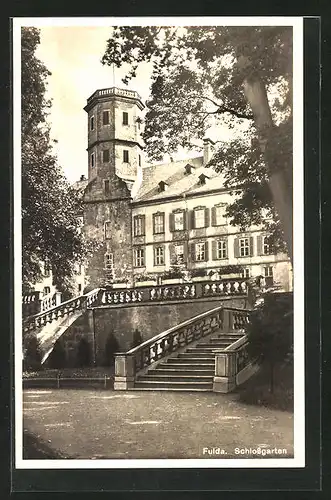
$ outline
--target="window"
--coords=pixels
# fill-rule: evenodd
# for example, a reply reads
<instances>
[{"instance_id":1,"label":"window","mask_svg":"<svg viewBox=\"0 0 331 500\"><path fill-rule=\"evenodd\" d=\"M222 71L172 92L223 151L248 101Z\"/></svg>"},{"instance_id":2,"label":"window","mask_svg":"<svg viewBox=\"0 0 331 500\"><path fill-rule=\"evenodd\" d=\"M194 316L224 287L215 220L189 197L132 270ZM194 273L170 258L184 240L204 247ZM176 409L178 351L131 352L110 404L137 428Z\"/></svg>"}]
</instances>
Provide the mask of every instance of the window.
<instances>
[{"instance_id":1,"label":"window","mask_svg":"<svg viewBox=\"0 0 331 500\"><path fill-rule=\"evenodd\" d=\"M78 292L80 293L82 290L82 285L80 284L78 284Z\"/></svg>"},{"instance_id":2,"label":"window","mask_svg":"<svg viewBox=\"0 0 331 500\"><path fill-rule=\"evenodd\" d=\"M44 263L44 275L45 277L49 277L50 275L51 268L50 263L46 260Z\"/></svg>"},{"instance_id":3,"label":"window","mask_svg":"<svg viewBox=\"0 0 331 500\"><path fill-rule=\"evenodd\" d=\"M103 156L103 163L109 162L109 149L105 149L107 150L103 150L102 154Z\"/></svg>"},{"instance_id":4,"label":"window","mask_svg":"<svg viewBox=\"0 0 331 500\"><path fill-rule=\"evenodd\" d=\"M262 242L263 240L263 248L262 246L263 254L265 255L269 255L270 253L270 245L267 236L264 236Z\"/></svg>"},{"instance_id":5,"label":"window","mask_svg":"<svg viewBox=\"0 0 331 500\"><path fill-rule=\"evenodd\" d=\"M216 206L215 209L215 219L216 225L220 225L225 224L223 208L222 206Z\"/></svg>"},{"instance_id":6,"label":"window","mask_svg":"<svg viewBox=\"0 0 331 500\"><path fill-rule=\"evenodd\" d=\"M174 229L175 231L184 230L184 212L182 211L180 212L174 213Z\"/></svg>"},{"instance_id":7,"label":"window","mask_svg":"<svg viewBox=\"0 0 331 500\"><path fill-rule=\"evenodd\" d=\"M109 180L105 180L104 183L104 187L106 196L108 193L109 195L110 187L110 182Z\"/></svg>"},{"instance_id":8,"label":"window","mask_svg":"<svg viewBox=\"0 0 331 500\"><path fill-rule=\"evenodd\" d=\"M105 223L105 239L110 239L111 237L111 223L112 222L108 221L106 222Z\"/></svg>"},{"instance_id":9,"label":"window","mask_svg":"<svg viewBox=\"0 0 331 500\"><path fill-rule=\"evenodd\" d=\"M163 181L160 181L158 184L158 190L159 192L163 192L163 191L167 190L168 186L168 184Z\"/></svg>"},{"instance_id":10,"label":"window","mask_svg":"<svg viewBox=\"0 0 331 500\"><path fill-rule=\"evenodd\" d=\"M154 265L156 266L160 265L164 265L165 261L164 260L164 247L162 246L158 247L155 247L154 250Z\"/></svg>"},{"instance_id":11,"label":"window","mask_svg":"<svg viewBox=\"0 0 331 500\"><path fill-rule=\"evenodd\" d=\"M198 261L204 261L206 256L205 247L205 243L199 243L195 244L195 260Z\"/></svg>"},{"instance_id":12,"label":"window","mask_svg":"<svg viewBox=\"0 0 331 500\"><path fill-rule=\"evenodd\" d=\"M144 249L140 248L134 250L134 259L135 267L142 267L146 264L145 263Z\"/></svg>"},{"instance_id":13,"label":"window","mask_svg":"<svg viewBox=\"0 0 331 500\"><path fill-rule=\"evenodd\" d=\"M90 121L90 130L93 131L94 129L94 116L91 116Z\"/></svg>"},{"instance_id":14,"label":"window","mask_svg":"<svg viewBox=\"0 0 331 500\"><path fill-rule=\"evenodd\" d=\"M107 111L103 111L103 125L108 125L109 123L109 110L105 110Z\"/></svg>"},{"instance_id":15,"label":"window","mask_svg":"<svg viewBox=\"0 0 331 500\"><path fill-rule=\"evenodd\" d=\"M243 278L249 278L250 276L250 270L249 268L245 268L244 270L243 268L242 274L241 272Z\"/></svg>"},{"instance_id":16,"label":"window","mask_svg":"<svg viewBox=\"0 0 331 500\"><path fill-rule=\"evenodd\" d=\"M50 288L49 286L45 286L43 290L43 294L44 296L50 294Z\"/></svg>"},{"instance_id":17,"label":"window","mask_svg":"<svg viewBox=\"0 0 331 500\"><path fill-rule=\"evenodd\" d=\"M241 238L239 241L239 256L242 257L248 256L250 255L250 251L249 238Z\"/></svg>"},{"instance_id":18,"label":"window","mask_svg":"<svg viewBox=\"0 0 331 500\"><path fill-rule=\"evenodd\" d=\"M138 158L139 162L139 166L141 166L141 156L140 154Z\"/></svg>"},{"instance_id":19,"label":"window","mask_svg":"<svg viewBox=\"0 0 331 500\"><path fill-rule=\"evenodd\" d=\"M194 210L194 227L196 228L200 228L205 227L205 210L203 209L198 209Z\"/></svg>"},{"instance_id":20,"label":"window","mask_svg":"<svg viewBox=\"0 0 331 500\"><path fill-rule=\"evenodd\" d=\"M164 233L164 213L160 213L162 214L154 214L153 217L153 223L154 221L153 227L154 225L153 230L154 234L159 234Z\"/></svg>"},{"instance_id":21,"label":"window","mask_svg":"<svg viewBox=\"0 0 331 500\"><path fill-rule=\"evenodd\" d=\"M267 278L272 278L273 276L273 267L271 266L267 266L263 268L264 272L264 277Z\"/></svg>"},{"instance_id":22,"label":"window","mask_svg":"<svg viewBox=\"0 0 331 500\"><path fill-rule=\"evenodd\" d=\"M123 150L123 162L125 163L129 163L129 151L127 150Z\"/></svg>"},{"instance_id":23,"label":"window","mask_svg":"<svg viewBox=\"0 0 331 500\"><path fill-rule=\"evenodd\" d=\"M176 263L179 264L183 263L184 261L184 245L176 245L175 247L175 251Z\"/></svg>"},{"instance_id":24,"label":"window","mask_svg":"<svg viewBox=\"0 0 331 500\"><path fill-rule=\"evenodd\" d=\"M144 225L145 220L144 216L135 216L134 219L134 236L141 236L145 234L145 223Z\"/></svg>"},{"instance_id":25,"label":"window","mask_svg":"<svg viewBox=\"0 0 331 500\"><path fill-rule=\"evenodd\" d=\"M227 242L224 240L221 240L217 241L217 258L220 259L226 259L227 257Z\"/></svg>"},{"instance_id":26,"label":"window","mask_svg":"<svg viewBox=\"0 0 331 500\"><path fill-rule=\"evenodd\" d=\"M105 265L105 268L108 269L112 269L113 267L114 261L113 257L113 253L107 253L106 252L104 261Z\"/></svg>"},{"instance_id":27,"label":"window","mask_svg":"<svg viewBox=\"0 0 331 500\"><path fill-rule=\"evenodd\" d=\"M95 154L96 153L92 152L90 157L90 161L91 167L92 169L95 165Z\"/></svg>"},{"instance_id":28,"label":"window","mask_svg":"<svg viewBox=\"0 0 331 500\"><path fill-rule=\"evenodd\" d=\"M129 123L128 118L128 114L127 112L123 112L123 125L128 125Z\"/></svg>"}]
</instances>

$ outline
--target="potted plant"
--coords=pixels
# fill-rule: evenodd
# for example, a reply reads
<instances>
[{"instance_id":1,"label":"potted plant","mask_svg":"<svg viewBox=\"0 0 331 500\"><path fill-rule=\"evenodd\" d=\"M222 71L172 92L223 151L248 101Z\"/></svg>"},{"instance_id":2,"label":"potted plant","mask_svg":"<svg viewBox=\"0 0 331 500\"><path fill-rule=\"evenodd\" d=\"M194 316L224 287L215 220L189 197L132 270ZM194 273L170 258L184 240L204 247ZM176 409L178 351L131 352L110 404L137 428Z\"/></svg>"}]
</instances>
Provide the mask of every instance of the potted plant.
<instances>
[{"instance_id":1,"label":"potted plant","mask_svg":"<svg viewBox=\"0 0 331 500\"><path fill-rule=\"evenodd\" d=\"M226 266L221 266L219 270L219 274L221 278L240 278L242 277L243 267L239 265L228 265Z\"/></svg>"},{"instance_id":2,"label":"potted plant","mask_svg":"<svg viewBox=\"0 0 331 500\"><path fill-rule=\"evenodd\" d=\"M183 281L183 273L180 269L174 268L169 269L171 270L165 271L162 275L162 284L173 284L182 283Z\"/></svg>"},{"instance_id":3,"label":"potted plant","mask_svg":"<svg viewBox=\"0 0 331 500\"><path fill-rule=\"evenodd\" d=\"M135 287L150 286L155 286L157 285L157 281L155 275L147 274L139 274L134 277L134 279Z\"/></svg>"},{"instance_id":4,"label":"potted plant","mask_svg":"<svg viewBox=\"0 0 331 500\"><path fill-rule=\"evenodd\" d=\"M209 280L211 278L207 275L207 271L204 269L193 269L191 272L191 278L192 282L196 282Z\"/></svg>"}]
</instances>

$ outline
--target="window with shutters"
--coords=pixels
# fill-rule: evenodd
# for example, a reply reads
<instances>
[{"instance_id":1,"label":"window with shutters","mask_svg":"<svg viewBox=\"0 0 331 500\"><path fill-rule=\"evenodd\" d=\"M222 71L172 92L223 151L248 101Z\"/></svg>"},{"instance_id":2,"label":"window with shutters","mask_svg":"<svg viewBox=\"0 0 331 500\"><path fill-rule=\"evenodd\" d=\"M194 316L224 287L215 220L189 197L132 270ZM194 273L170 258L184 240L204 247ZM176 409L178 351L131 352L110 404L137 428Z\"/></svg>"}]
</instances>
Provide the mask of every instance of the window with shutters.
<instances>
[{"instance_id":1,"label":"window with shutters","mask_svg":"<svg viewBox=\"0 0 331 500\"><path fill-rule=\"evenodd\" d=\"M250 276L250 270L249 268L245 268L245 270L244 268L241 274L243 278L249 278Z\"/></svg>"},{"instance_id":2,"label":"window with shutters","mask_svg":"<svg viewBox=\"0 0 331 500\"><path fill-rule=\"evenodd\" d=\"M123 150L123 162L125 163L129 163L129 151L127 150Z\"/></svg>"},{"instance_id":3,"label":"window with shutters","mask_svg":"<svg viewBox=\"0 0 331 500\"><path fill-rule=\"evenodd\" d=\"M92 168L95 166L95 154L93 151L90 156L90 164Z\"/></svg>"},{"instance_id":4,"label":"window with shutters","mask_svg":"<svg viewBox=\"0 0 331 500\"><path fill-rule=\"evenodd\" d=\"M164 248L163 246L159 246L154 248L154 264L155 266L164 265L165 262L164 257Z\"/></svg>"},{"instance_id":5,"label":"window with shutters","mask_svg":"<svg viewBox=\"0 0 331 500\"><path fill-rule=\"evenodd\" d=\"M175 245L175 251L176 263L178 264L182 264L184 261L184 245L180 244L182 245Z\"/></svg>"},{"instance_id":6,"label":"window with shutters","mask_svg":"<svg viewBox=\"0 0 331 500\"><path fill-rule=\"evenodd\" d=\"M156 234L160 234L164 233L164 213L159 213L161 214L153 214L153 233Z\"/></svg>"},{"instance_id":7,"label":"window with shutters","mask_svg":"<svg viewBox=\"0 0 331 500\"><path fill-rule=\"evenodd\" d=\"M111 237L111 223L110 221L106 221L105 224L104 229L105 235L105 239L110 239Z\"/></svg>"},{"instance_id":8,"label":"window with shutters","mask_svg":"<svg viewBox=\"0 0 331 500\"><path fill-rule=\"evenodd\" d=\"M270 243L269 245L269 240L268 236L263 236L262 241L262 246L263 254L265 255L269 255L271 252Z\"/></svg>"},{"instance_id":9,"label":"window with shutters","mask_svg":"<svg viewBox=\"0 0 331 500\"><path fill-rule=\"evenodd\" d=\"M195 244L195 260L198 261L205 261L206 259L206 252L205 243L199 243Z\"/></svg>"},{"instance_id":10,"label":"window with shutters","mask_svg":"<svg viewBox=\"0 0 331 500\"><path fill-rule=\"evenodd\" d=\"M128 113L127 112L123 112L123 125L128 125L129 123L128 117Z\"/></svg>"},{"instance_id":11,"label":"window with shutters","mask_svg":"<svg viewBox=\"0 0 331 500\"><path fill-rule=\"evenodd\" d=\"M145 233L145 217L143 216L135 216L134 219L134 236L143 236Z\"/></svg>"},{"instance_id":12,"label":"window with shutters","mask_svg":"<svg viewBox=\"0 0 331 500\"><path fill-rule=\"evenodd\" d=\"M242 238L240 239L239 240L239 253L240 257L250 256L250 249L249 238Z\"/></svg>"},{"instance_id":13,"label":"window with shutters","mask_svg":"<svg viewBox=\"0 0 331 500\"><path fill-rule=\"evenodd\" d=\"M143 248L138 248L134 250L134 263L135 267L144 267L145 265L145 253Z\"/></svg>"},{"instance_id":14,"label":"window with shutters","mask_svg":"<svg viewBox=\"0 0 331 500\"><path fill-rule=\"evenodd\" d=\"M263 268L264 270L264 277L267 278L272 278L273 276L273 267L271 266L267 266Z\"/></svg>"},{"instance_id":15,"label":"window with shutters","mask_svg":"<svg viewBox=\"0 0 331 500\"><path fill-rule=\"evenodd\" d=\"M102 122L104 126L107 125L109 125L109 110L105 110L104 112L103 110L103 115Z\"/></svg>"},{"instance_id":16,"label":"window with shutters","mask_svg":"<svg viewBox=\"0 0 331 500\"><path fill-rule=\"evenodd\" d=\"M205 209L195 209L194 212L194 227L197 228L201 228L205 227Z\"/></svg>"},{"instance_id":17,"label":"window with shutters","mask_svg":"<svg viewBox=\"0 0 331 500\"><path fill-rule=\"evenodd\" d=\"M227 242L224 240L218 240L217 243L217 259L226 259L227 257Z\"/></svg>"},{"instance_id":18,"label":"window with shutters","mask_svg":"<svg viewBox=\"0 0 331 500\"><path fill-rule=\"evenodd\" d=\"M184 211L180 211L182 212L178 212L174 213L174 230L177 231L184 230Z\"/></svg>"},{"instance_id":19,"label":"window with shutters","mask_svg":"<svg viewBox=\"0 0 331 500\"><path fill-rule=\"evenodd\" d=\"M103 159L103 163L109 162L109 149L105 149L104 151L103 149L102 155Z\"/></svg>"},{"instance_id":20,"label":"window with shutters","mask_svg":"<svg viewBox=\"0 0 331 500\"><path fill-rule=\"evenodd\" d=\"M94 116L91 116L90 121L90 130L93 131L94 129Z\"/></svg>"},{"instance_id":21,"label":"window with shutters","mask_svg":"<svg viewBox=\"0 0 331 500\"><path fill-rule=\"evenodd\" d=\"M224 207L220 206L215 206L215 223L217 226L222 225L224 225L226 222L224 215Z\"/></svg>"}]
</instances>

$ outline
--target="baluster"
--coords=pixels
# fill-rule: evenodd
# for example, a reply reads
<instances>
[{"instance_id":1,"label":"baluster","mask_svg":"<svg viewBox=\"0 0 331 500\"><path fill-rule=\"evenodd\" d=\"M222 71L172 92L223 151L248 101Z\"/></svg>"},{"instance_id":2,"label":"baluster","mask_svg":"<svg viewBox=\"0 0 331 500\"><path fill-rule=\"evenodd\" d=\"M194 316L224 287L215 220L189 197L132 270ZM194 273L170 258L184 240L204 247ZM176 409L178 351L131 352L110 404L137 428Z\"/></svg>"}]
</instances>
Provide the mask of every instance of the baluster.
<instances>
[{"instance_id":1,"label":"baluster","mask_svg":"<svg viewBox=\"0 0 331 500\"><path fill-rule=\"evenodd\" d=\"M239 289L239 284L236 280L233 285L234 289L234 293L238 293Z\"/></svg>"}]
</instances>

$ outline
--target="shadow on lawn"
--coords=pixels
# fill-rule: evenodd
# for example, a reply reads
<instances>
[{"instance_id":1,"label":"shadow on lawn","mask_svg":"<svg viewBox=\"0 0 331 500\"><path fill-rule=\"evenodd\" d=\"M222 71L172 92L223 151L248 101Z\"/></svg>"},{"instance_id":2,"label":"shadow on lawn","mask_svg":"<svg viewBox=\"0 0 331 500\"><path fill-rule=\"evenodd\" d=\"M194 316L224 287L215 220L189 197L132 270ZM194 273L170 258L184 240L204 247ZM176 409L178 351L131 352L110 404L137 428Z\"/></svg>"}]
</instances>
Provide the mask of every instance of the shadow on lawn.
<instances>
[{"instance_id":1,"label":"shadow on lawn","mask_svg":"<svg viewBox=\"0 0 331 500\"><path fill-rule=\"evenodd\" d=\"M54 450L48 445L42 441L34 435L25 430L24 429L23 440L23 460L36 459L62 459L69 458Z\"/></svg>"},{"instance_id":2,"label":"shadow on lawn","mask_svg":"<svg viewBox=\"0 0 331 500\"><path fill-rule=\"evenodd\" d=\"M238 400L243 403L247 404L263 406L279 410L292 412L294 408L293 399L293 365L275 366L274 391L270 392L269 376L267 366L262 366L258 373L253 376L243 384L236 391L239 397Z\"/></svg>"}]
</instances>

